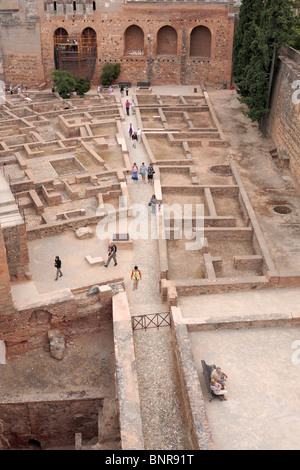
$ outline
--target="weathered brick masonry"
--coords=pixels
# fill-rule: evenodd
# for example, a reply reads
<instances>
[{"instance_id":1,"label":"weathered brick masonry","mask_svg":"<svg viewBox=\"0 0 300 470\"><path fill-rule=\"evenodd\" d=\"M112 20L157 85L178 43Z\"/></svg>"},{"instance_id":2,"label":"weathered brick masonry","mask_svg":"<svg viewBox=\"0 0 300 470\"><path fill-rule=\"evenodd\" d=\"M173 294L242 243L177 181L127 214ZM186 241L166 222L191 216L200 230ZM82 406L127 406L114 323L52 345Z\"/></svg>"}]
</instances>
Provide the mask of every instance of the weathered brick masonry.
<instances>
[{"instance_id":1,"label":"weathered brick masonry","mask_svg":"<svg viewBox=\"0 0 300 470\"><path fill-rule=\"evenodd\" d=\"M34 85L42 84L44 81L44 72L42 63L40 29L40 19L39 21L40 10L43 6L41 2L34 0L0 0L0 79L4 80L8 86L11 84L15 86L21 84L25 85L29 84Z\"/></svg>"},{"instance_id":2,"label":"weathered brick masonry","mask_svg":"<svg viewBox=\"0 0 300 470\"><path fill-rule=\"evenodd\" d=\"M3 331L3 326L6 320L10 318L14 311L14 307L11 293L9 272L6 260L6 251L4 243L3 234L2 236L1 224L0 227L0 317L1 331Z\"/></svg>"},{"instance_id":3,"label":"weathered brick masonry","mask_svg":"<svg viewBox=\"0 0 300 470\"><path fill-rule=\"evenodd\" d=\"M171 84L197 84L201 82L219 84L231 81L232 49L235 17L234 9L229 3L171 2L155 3L151 1L129 2L116 1L112 3L97 1L93 10L93 2L88 1L66 2L59 1L55 2L36 0L31 2L23 0L15 4L16 9L3 10L0 1L0 33L3 39L0 54L0 62L3 72L3 77L8 85L11 81L28 85L46 82L51 85L51 73L55 69L54 56L54 33L59 28L63 28L71 38L80 37L85 28L92 28L97 37L97 57L92 83L98 85L103 65L107 62L121 62L121 73L117 81L128 81L135 85L139 82L150 81L152 85Z\"/></svg>"},{"instance_id":4,"label":"weathered brick masonry","mask_svg":"<svg viewBox=\"0 0 300 470\"><path fill-rule=\"evenodd\" d=\"M300 182L300 53L290 48L283 48L280 57L280 65L275 84L274 89L268 125L268 132L275 144L280 162L289 161L291 170Z\"/></svg>"}]
</instances>

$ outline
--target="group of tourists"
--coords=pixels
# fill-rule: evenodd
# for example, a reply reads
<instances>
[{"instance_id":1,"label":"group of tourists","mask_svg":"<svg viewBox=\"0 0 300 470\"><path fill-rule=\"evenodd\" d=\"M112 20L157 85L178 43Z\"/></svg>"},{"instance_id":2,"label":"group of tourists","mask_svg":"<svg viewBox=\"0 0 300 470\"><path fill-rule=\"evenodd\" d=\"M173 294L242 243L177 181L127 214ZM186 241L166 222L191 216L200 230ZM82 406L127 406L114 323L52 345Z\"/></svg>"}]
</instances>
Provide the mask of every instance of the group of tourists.
<instances>
[{"instance_id":1,"label":"group of tourists","mask_svg":"<svg viewBox=\"0 0 300 470\"><path fill-rule=\"evenodd\" d=\"M152 162L151 161L147 167L143 161L139 169L136 163L133 164L132 171L132 179L136 184L141 174L142 180L146 185L146 175L149 184L153 183L153 177L155 173ZM103 267L107 268L112 260L114 261L114 266L117 266L117 247L114 243L110 242L108 248L107 260ZM138 126L136 132L131 122L128 127L129 136L133 142L133 148L136 148L136 143L141 141L141 130ZM135 265L131 272L131 278L133 282L133 290L139 289L138 288L139 281L143 278L141 272L137 265ZM155 216L157 206L160 211L160 205L154 193L148 204L151 209L151 213ZM55 280L58 280L58 277L62 277L63 275L61 270L62 262L58 256L56 256L54 265L56 269L56 276ZM130 109L132 110L132 114L135 114L135 106L134 99L130 102L127 98L125 105L127 116L130 116ZM120 86L121 97L124 93L124 86ZM98 86L98 94L102 94L102 86ZM111 86L108 91L112 96L113 92L113 89ZM128 96L128 86L125 89L126 96Z\"/></svg>"},{"instance_id":2,"label":"group of tourists","mask_svg":"<svg viewBox=\"0 0 300 470\"><path fill-rule=\"evenodd\" d=\"M140 165L140 170L135 162L133 165L132 170L132 179L136 184L138 180L138 175L139 173L142 177L142 181L146 184L146 173L147 175L148 183L152 183L153 181L153 176L155 172L154 168L152 163L150 163L148 167L146 166L144 162Z\"/></svg>"}]
</instances>

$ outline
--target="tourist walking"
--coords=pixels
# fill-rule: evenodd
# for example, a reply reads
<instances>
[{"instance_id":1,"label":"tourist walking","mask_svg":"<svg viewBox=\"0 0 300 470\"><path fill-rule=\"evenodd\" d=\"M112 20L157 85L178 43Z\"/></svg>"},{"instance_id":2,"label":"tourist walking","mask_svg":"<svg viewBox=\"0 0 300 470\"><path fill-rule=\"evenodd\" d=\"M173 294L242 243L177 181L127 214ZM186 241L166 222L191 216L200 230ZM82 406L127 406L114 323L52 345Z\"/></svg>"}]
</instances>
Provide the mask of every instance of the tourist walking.
<instances>
[{"instance_id":1,"label":"tourist walking","mask_svg":"<svg viewBox=\"0 0 300 470\"><path fill-rule=\"evenodd\" d=\"M136 184L138 180L138 168L136 164L135 162L132 168L132 179L133 179Z\"/></svg>"},{"instance_id":2,"label":"tourist walking","mask_svg":"<svg viewBox=\"0 0 300 470\"><path fill-rule=\"evenodd\" d=\"M128 99L125 104L126 112L129 117L130 109L130 103Z\"/></svg>"},{"instance_id":3,"label":"tourist walking","mask_svg":"<svg viewBox=\"0 0 300 470\"><path fill-rule=\"evenodd\" d=\"M136 132L137 134L137 140L140 144L141 140L141 132L142 132L140 128L141 127L138 127Z\"/></svg>"},{"instance_id":4,"label":"tourist walking","mask_svg":"<svg viewBox=\"0 0 300 470\"><path fill-rule=\"evenodd\" d=\"M56 255L54 263L54 267L56 268L56 276L55 280L57 281L58 279L58 277L62 277L63 275L61 269L62 263L58 255L57 257Z\"/></svg>"},{"instance_id":5,"label":"tourist walking","mask_svg":"<svg viewBox=\"0 0 300 470\"><path fill-rule=\"evenodd\" d=\"M109 90L108 90L110 95L114 94L113 93L113 88L111 87L110 86Z\"/></svg>"},{"instance_id":6,"label":"tourist walking","mask_svg":"<svg viewBox=\"0 0 300 470\"><path fill-rule=\"evenodd\" d=\"M150 207L151 205L151 212L154 216L156 213L156 206L158 203L158 201L155 195L153 194L150 200L149 205Z\"/></svg>"},{"instance_id":7,"label":"tourist walking","mask_svg":"<svg viewBox=\"0 0 300 470\"><path fill-rule=\"evenodd\" d=\"M134 129L132 125L132 123L130 123L128 127L128 129L129 137L131 138L134 131Z\"/></svg>"},{"instance_id":8,"label":"tourist walking","mask_svg":"<svg viewBox=\"0 0 300 470\"><path fill-rule=\"evenodd\" d=\"M133 99L130 106L131 108L131 109L133 116L135 113L135 103Z\"/></svg>"},{"instance_id":9,"label":"tourist walking","mask_svg":"<svg viewBox=\"0 0 300 470\"><path fill-rule=\"evenodd\" d=\"M153 181L153 175L155 172L154 167L153 169L153 165L154 164L150 163L147 170L148 183L152 183Z\"/></svg>"},{"instance_id":10,"label":"tourist walking","mask_svg":"<svg viewBox=\"0 0 300 470\"><path fill-rule=\"evenodd\" d=\"M107 268L112 258L114 261L114 266L118 265L117 264L117 260L116 256L117 250L116 244L115 246L112 242L110 242L108 248L108 257L107 262L103 265Z\"/></svg>"},{"instance_id":11,"label":"tourist walking","mask_svg":"<svg viewBox=\"0 0 300 470\"><path fill-rule=\"evenodd\" d=\"M133 281L133 290L139 289L138 288L138 284L139 282L142 278L141 272L138 268L138 266L134 266L134 268L131 273L131 278Z\"/></svg>"},{"instance_id":12,"label":"tourist walking","mask_svg":"<svg viewBox=\"0 0 300 470\"><path fill-rule=\"evenodd\" d=\"M140 167L140 173L142 177L142 179L144 183L145 185L146 183L146 176L147 168L145 164L144 165L144 161Z\"/></svg>"},{"instance_id":13,"label":"tourist walking","mask_svg":"<svg viewBox=\"0 0 300 470\"><path fill-rule=\"evenodd\" d=\"M126 96L128 96L129 90L127 85L125 90L126 92Z\"/></svg>"},{"instance_id":14,"label":"tourist walking","mask_svg":"<svg viewBox=\"0 0 300 470\"><path fill-rule=\"evenodd\" d=\"M120 87L120 93L123 98L124 89L124 87L122 84Z\"/></svg>"},{"instance_id":15,"label":"tourist walking","mask_svg":"<svg viewBox=\"0 0 300 470\"><path fill-rule=\"evenodd\" d=\"M135 132L133 132L132 137L133 144L133 148L136 148L136 144L137 140L138 136L137 138L137 133Z\"/></svg>"}]
</instances>

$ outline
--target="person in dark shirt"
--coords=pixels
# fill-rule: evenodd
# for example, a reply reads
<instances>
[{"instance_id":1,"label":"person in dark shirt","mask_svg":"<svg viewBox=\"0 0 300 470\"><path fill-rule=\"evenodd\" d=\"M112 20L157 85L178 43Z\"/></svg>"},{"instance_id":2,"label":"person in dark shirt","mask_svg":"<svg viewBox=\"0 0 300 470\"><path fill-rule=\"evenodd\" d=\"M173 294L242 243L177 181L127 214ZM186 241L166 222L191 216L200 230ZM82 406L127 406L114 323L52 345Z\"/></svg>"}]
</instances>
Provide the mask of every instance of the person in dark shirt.
<instances>
[{"instance_id":1,"label":"person in dark shirt","mask_svg":"<svg viewBox=\"0 0 300 470\"><path fill-rule=\"evenodd\" d=\"M54 265L57 270L56 272L56 276L55 280L57 281L58 279L58 277L62 277L63 275L61 269L62 262L61 261L58 255L57 257L56 255Z\"/></svg>"},{"instance_id":2,"label":"person in dark shirt","mask_svg":"<svg viewBox=\"0 0 300 470\"><path fill-rule=\"evenodd\" d=\"M148 178L148 182L151 183L153 182L153 175L155 172L153 166L153 165L154 164L150 163L147 170Z\"/></svg>"},{"instance_id":3,"label":"person in dark shirt","mask_svg":"<svg viewBox=\"0 0 300 470\"><path fill-rule=\"evenodd\" d=\"M115 266L117 265L117 261L116 256L117 248L115 244L110 243L108 249L108 258L106 264L103 265L106 267L108 267L109 264L112 258L113 258L114 262L114 266Z\"/></svg>"}]
</instances>

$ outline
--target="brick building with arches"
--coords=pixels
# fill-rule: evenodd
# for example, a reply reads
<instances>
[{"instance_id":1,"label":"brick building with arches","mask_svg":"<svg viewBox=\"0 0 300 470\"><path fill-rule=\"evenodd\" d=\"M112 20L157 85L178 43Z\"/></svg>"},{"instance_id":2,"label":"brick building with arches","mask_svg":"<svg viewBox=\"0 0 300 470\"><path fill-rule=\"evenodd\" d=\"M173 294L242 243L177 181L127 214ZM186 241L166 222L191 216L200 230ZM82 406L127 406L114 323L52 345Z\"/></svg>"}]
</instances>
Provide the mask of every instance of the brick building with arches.
<instances>
[{"instance_id":1,"label":"brick building with arches","mask_svg":"<svg viewBox=\"0 0 300 470\"><path fill-rule=\"evenodd\" d=\"M121 63L121 73L118 80L132 83L149 82L154 85L165 84L181 84L185 85L203 82L219 85L223 82L231 83L232 67L232 52L234 29L237 10L230 2L189 2L163 1L165 2L114 0L102 1L78 0L74 1L64 0L44 0L13 2L2 0L0 4L0 16L11 21L1 22L0 34L9 40L4 41L0 55L0 65L2 65L2 78L7 82L16 80L28 85L33 84L51 83L51 73L55 68L66 69L77 75L86 76L94 85L98 85L103 65L108 62ZM13 44L8 38L13 34ZM20 10L20 3L24 3L24 8ZM16 9L8 8L5 2ZM29 47L24 47L24 40Z\"/></svg>"}]
</instances>

